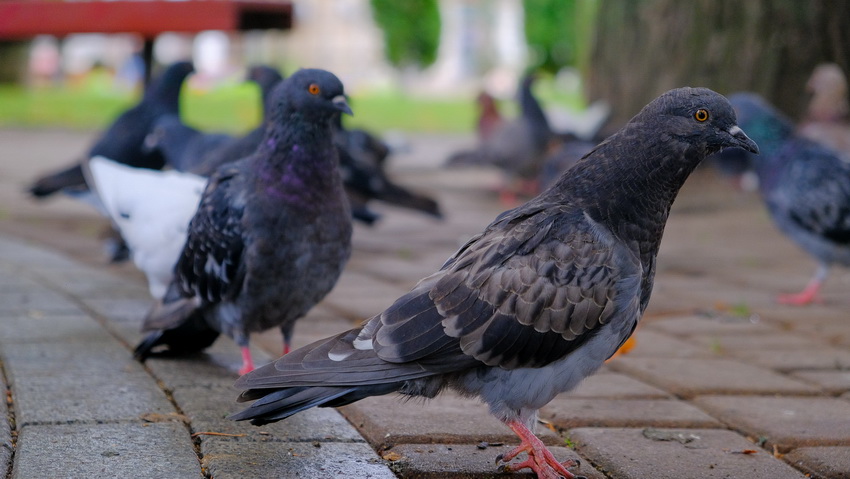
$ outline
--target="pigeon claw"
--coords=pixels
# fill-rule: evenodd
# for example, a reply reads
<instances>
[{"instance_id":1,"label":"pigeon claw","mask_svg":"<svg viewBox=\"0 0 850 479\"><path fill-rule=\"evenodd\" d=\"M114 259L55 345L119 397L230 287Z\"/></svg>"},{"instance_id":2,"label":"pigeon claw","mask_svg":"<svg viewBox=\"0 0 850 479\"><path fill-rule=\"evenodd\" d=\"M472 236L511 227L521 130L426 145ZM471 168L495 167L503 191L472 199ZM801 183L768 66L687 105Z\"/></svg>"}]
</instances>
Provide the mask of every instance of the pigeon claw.
<instances>
[{"instance_id":1,"label":"pigeon claw","mask_svg":"<svg viewBox=\"0 0 850 479\"><path fill-rule=\"evenodd\" d=\"M524 451L527 455L527 460L513 464L505 464L499 467L499 472L514 472L522 469L529 468L537 475L538 479L576 479L576 476L569 472L566 468L578 466L573 460L562 464L554 456L536 436L521 422L514 420L505 422L521 439L521 445L508 452L497 456L496 462L509 462Z\"/></svg>"}]
</instances>

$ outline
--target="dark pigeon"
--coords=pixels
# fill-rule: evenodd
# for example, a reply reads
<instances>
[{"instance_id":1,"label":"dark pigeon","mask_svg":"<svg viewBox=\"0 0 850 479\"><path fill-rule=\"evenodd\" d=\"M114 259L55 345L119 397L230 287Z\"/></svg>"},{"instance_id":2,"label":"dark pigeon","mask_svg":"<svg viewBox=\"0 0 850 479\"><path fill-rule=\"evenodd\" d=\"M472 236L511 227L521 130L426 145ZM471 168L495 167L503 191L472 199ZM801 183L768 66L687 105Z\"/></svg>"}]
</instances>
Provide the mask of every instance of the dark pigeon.
<instances>
[{"instance_id":1,"label":"dark pigeon","mask_svg":"<svg viewBox=\"0 0 850 479\"><path fill-rule=\"evenodd\" d=\"M256 401L232 418L260 424L280 420L311 407L337 407L371 396L396 392L410 396L432 397L448 387L464 395L483 399L494 415L521 437L522 445L497 459L507 462L525 451L530 460L507 467L510 471L530 467L541 477L573 477L531 432L537 410L599 368L631 334L650 300L660 240L672 203L684 181L706 155L732 145L756 151L757 147L735 123L735 114L725 98L705 88L685 88L669 91L650 103L625 126L573 167L552 187L524 205L504 213L453 255L441 268L363 326L311 344L241 377L235 385L243 390L239 401Z\"/></svg>"},{"instance_id":2,"label":"dark pigeon","mask_svg":"<svg viewBox=\"0 0 850 479\"><path fill-rule=\"evenodd\" d=\"M729 98L736 111L741 125L761 147L761 154L752 158L759 181L759 191L777 228L819 261L819 267L807 286L798 294L779 295L779 303L805 305L819 299L818 292L832 264L850 265L850 162L836 151L795 133L793 123L758 95L750 93L738 93Z\"/></svg>"},{"instance_id":3,"label":"dark pigeon","mask_svg":"<svg viewBox=\"0 0 850 479\"><path fill-rule=\"evenodd\" d=\"M160 151L150 151L143 148L145 138L157 119L166 114L179 114L179 93L185 78L195 70L190 62L177 62L168 67L158 78L149 85L139 103L117 117L86 154L83 161L96 156L103 156L120 163L135 167L161 169L166 163ZM41 199L61 190L87 190L81 165L79 161L69 167L38 179L29 189L31 194Z\"/></svg>"},{"instance_id":4,"label":"dark pigeon","mask_svg":"<svg viewBox=\"0 0 850 479\"><path fill-rule=\"evenodd\" d=\"M541 188L546 189L553 185L562 175L566 171L575 165L578 161L595 148L599 142L580 139L570 134L560 134L557 142L557 146L554 146L550 154L546 155L542 165L538 180Z\"/></svg>"},{"instance_id":5,"label":"dark pigeon","mask_svg":"<svg viewBox=\"0 0 850 479\"><path fill-rule=\"evenodd\" d=\"M384 165L390 150L382 141L365 131L356 129L350 130L343 128L338 114L333 121L333 133L334 143L339 150L340 170L352 209L352 213L354 218L368 225L375 223L379 219L379 215L370 209L367 203L373 199L401 207L420 211L438 218L442 216L436 201L424 195L412 192L390 180L384 171ZM206 176L222 165L252 153L262 141L262 126L235 141L227 143L204 157L202 162L186 171ZM271 89L283 79L282 75L270 66L261 65L250 68L248 78L260 86L265 107L263 125L269 117L267 99Z\"/></svg>"},{"instance_id":6,"label":"dark pigeon","mask_svg":"<svg viewBox=\"0 0 850 479\"><path fill-rule=\"evenodd\" d=\"M369 209L368 204L372 199L394 206L418 211L437 218L442 218L442 213L436 200L399 185L390 179L385 170L385 163L390 151L389 147L375 136L361 129L347 129L343 125L339 114L334 123L334 143L338 150L340 159L340 172L356 219L370 225L379 217Z\"/></svg>"},{"instance_id":7,"label":"dark pigeon","mask_svg":"<svg viewBox=\"0 0 850 479\"><path fill-rule=\"evenodd\" d=\"M266 126L271 117L272 102L271 93L275 86L283 80L283 75L276 69L267 65L259 65L249 68L247 79L259 85L263 110L263 117L260 125L243 136L232 140L222 145L217 149L211 152L186 171L205 176L209 176L221 166L253 154L257 149L265 135Z\"/></svg>"},{"instance_id":8,"label":"dark pigeon","mask_svg":"<svg viewBox=\"0 0 850 479\"><path fill-rule=\"evenodd\" d=\"M175 170L187 172L192 170L196 165L207 161L208 157L220 148L235 140L232 136L220 133L206 133L184 124L178 114L167 114L156 120L150 132L145 139L144 146L145 151L159 151L164 158L166 164Z\"/></svg>"},{"instance_id":9,"label":"dark pigeon","mask_svg":"<svg viewBox=\"0 0 850 479\"><path fill-rule=\"evenodd\" d=\"M263 140L254 155L220 167L210 178L197 211L190 223L188 238L175 268L175 277L163 301L145 319L144 328L153 331L136 349L136 358L143 359L159 348L186 352L205 347L212 336L223 333L233 338L243 350L242 374L254 368L248 347L249 333L280 327L287 351L295 322L327 294L335 284L351 251L351 215L337 168L337 155L332 143L330 120L335 111L351 112L343 96L343 86L333 74L322 70L304 69L278 85L272 93L272 111Z\"/></svg>"},{"instance_id":10,"label":"dark pigeon","mask_svg":"<svg viewBox=\"0 0 850 479\"><path fill-rule=\"evenodd\" d=\"M543 109L533 94L532 87L535 78L534 74L527 74L521 80L518 93L518 101L521 113L519 117L512 120L504 121L473 150L457 152L447 160L446 165L450 167L471 166L494 166L504 172L509 182L520 181L519 190L539 191L536 181L544 159L548 152L554 135ZM510 186L501 192L503 201L507 203L515 202ZM524 181L530 185L522 185Z\"/></svg>"}]
</instances>

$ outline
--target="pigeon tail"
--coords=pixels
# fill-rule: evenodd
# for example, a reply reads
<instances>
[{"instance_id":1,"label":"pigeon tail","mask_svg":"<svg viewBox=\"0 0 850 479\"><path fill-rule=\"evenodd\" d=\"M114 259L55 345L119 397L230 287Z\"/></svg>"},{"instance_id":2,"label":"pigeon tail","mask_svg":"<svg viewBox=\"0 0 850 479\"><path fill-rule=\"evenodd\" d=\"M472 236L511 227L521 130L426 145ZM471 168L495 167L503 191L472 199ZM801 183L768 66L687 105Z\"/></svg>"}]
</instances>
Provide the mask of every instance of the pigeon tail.
<instances>
[{"instance_id":1,"label":"pigeon tail","mask_svg":"<svg viewBox=\"0 0 850 479\"><path fill-rule=\"evenodd\" d=\"M199 352L210 346L218 337L220 333L210 327L206 322L200 312L195 312L188 319L172 329L157 330L149 334L135 349L133 355L136 360L143 362L150 356L170 357L187 355Z\"/></svg>"},{"instance_id":2,"label":"pigeon tail","mask_svg":"<svg viewBox=\"0 0 850 479\"><path fill-rule=\"evenodd\" d=\"M383 395L398 391L403 383L397 383L366 385L362 386L292 387L275 390L271 392L267 389L246 390L238 399L239 403L257 399L251 406L227 418L234 420L250 420L251 424L259 426L285 419L299 412L315 407L340 407L371 396Z\"/></svg>"},{"instance_id":3,"label":"pigeon tail","mask_svg":"<svg viewBox=\"0 0 850 479\"><path fill-rule=\"evenodd\" d=\"M76 188L87 189L86 184L81 165L79 163L60 171L45 176L38 179L28 190L32 195L38 198L44 198L51 195L56 192L68 188Z\"/></svg>"}]
</instances>

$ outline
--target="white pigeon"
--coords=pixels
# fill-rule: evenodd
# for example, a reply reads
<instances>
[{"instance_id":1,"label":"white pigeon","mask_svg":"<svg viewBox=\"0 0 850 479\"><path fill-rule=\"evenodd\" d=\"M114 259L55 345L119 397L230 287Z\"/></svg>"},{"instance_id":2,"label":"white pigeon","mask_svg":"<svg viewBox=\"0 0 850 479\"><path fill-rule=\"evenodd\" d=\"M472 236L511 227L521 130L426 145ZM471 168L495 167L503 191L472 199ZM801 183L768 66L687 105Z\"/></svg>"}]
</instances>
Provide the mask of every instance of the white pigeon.
<instances>
[{"instance_id":1,"label":"white pigeon","mask_svg":"<svg viewBox=\"0 0 850 479\"><path fill-rule=\"evenodd\" d=\"M174 267L186 241L188 225L196 211L208 178L193 174L169 170L163 171L131 167L116 162L104 157L98 156L90 159L86 169L87 179L101 200L109 216L126 241L135 264L147 277L150 293L154 298L161 299L173 277Z\"/></svg>"}]
</instances>

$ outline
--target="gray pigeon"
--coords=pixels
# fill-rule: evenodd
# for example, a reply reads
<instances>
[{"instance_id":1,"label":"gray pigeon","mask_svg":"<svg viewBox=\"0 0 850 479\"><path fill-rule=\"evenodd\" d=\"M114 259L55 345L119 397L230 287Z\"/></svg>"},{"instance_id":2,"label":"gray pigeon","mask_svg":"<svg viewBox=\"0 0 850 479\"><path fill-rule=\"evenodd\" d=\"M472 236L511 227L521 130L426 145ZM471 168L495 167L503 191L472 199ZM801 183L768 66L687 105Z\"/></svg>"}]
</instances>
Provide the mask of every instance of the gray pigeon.
<instances>
[{"instance_id":1,"label":"gray pigeon","mask_svg":"<svg viewBox=\"0 0 850 479\"><path fill-rule=\"evenodd\" d=\"M729 97L741 124L761 146L762 154L751 159L759 179L759 190L773 220L780 230L818 260L819 267L807 286L800 293L779 295L778 301L785 304L804 305L818 300L818 292L832 264L850 265L850 162L840 153L795 132L793 123L759 96L752 93L737 93Z\"/></svg>"},{"instance_id":2,"label":"gray pigeon","mask_svg":"<svg viewBox=\"0 0 850 479\"><path fill-rule=\"evenodd\" d=\"M188 238L175 268L175 276L162 301L145 319L144 328L153 331L136 349L136 357L142 360L158 348L184 353L206 348L220 332L230 336L243 349L242 374L254 368L248 347L249 333L280 326L287 352L295 321L304 315L329 292L336 282L351 252L351 214L337 169L338 157L332 142L330 120L335 112L352 113L344 99L343 84L332 74L323 70L303 69L280 84L273 92L272 116L267 126L263 140L254 155L222 166L211 176L189 228Z\"/></svg>"},{"instance_id":3,"label":"gray pigeon","mask_svg":"<svg viewBox=\"0 0 850 479\"><path fill-rule=\"evenodd\" d=\"M529 460L506 467L511 471L530 467L540 478L573 477L529 429L534 424L537 410L599 368L631 334L649 302L659 245L672 202L689 174L706 155L732 145L756 152L757 147L736 124L734 111L724 97L705 88L683 88L669 91L650 103L617 133L607 139L563 175L557 183L526 204L501 214L480 234L471 239L438 270L361 327L315 342L241 377L235 385L243 390L239 401L257 400L232 418L260 424L277 421L314 406L335 408L369 396L393 393L431 398L447 387L470 397L480 397L495 415L521 438L520 446L497 459L506 462L526 451Z\"/></svg>"}]
</instances>

